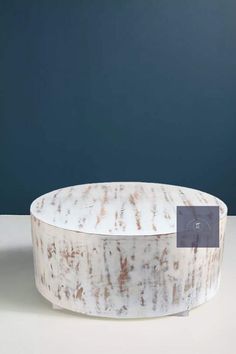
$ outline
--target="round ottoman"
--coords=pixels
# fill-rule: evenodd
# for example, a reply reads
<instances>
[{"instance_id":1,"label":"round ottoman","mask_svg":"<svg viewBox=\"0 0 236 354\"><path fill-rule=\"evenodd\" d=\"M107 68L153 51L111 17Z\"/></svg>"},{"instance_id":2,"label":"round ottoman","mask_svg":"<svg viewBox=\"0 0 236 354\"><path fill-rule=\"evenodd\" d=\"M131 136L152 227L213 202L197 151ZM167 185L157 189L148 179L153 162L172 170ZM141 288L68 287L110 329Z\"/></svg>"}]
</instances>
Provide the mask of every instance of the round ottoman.
<instances>
[{"instance_id":1,"label":"round ottoman","mask_svg":"<svg viewBox=\"0 0 236 354\"><path fill-rule=\"evenodd\" d=\"M224 235L227 213L227 206L216 197L200 191L184 187L153 183L131 182L111 182L79 185L60 189L46 194L36 199L31 206L32 237L34 258L35 280L38 291L53 304L62 308L90 315L107 317L122 318L155 317L184 312L206 302L216 294L219 284L224 241ZM185 211L192 210L196 207L212 207L218 211L219 233L219 244L214 247L198 247L194 243L187 245L192 235L190 226L189 215L184 216ZM180 235L188 229L187 242L184 247L178 246L178 221L181 226ZM198 228L201 223L197 221L194 226ZM211 212L208 219L212 218Z\"/></svg>"}]
</instances>

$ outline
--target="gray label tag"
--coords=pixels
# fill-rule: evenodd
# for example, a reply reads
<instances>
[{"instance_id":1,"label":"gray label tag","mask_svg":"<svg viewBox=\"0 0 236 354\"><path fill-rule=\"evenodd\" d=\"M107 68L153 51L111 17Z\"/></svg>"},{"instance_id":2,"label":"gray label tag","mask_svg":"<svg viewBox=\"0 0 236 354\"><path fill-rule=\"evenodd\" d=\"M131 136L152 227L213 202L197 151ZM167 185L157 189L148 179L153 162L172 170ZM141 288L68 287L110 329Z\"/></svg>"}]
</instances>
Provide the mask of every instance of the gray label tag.
<instances>
[{"instance_id":1,"label":"gray label tag","mask_svg":"<svg viewBox=\"0 0 236 354\"><path fill-rule=\"evenodd\" d=\"M177 206L177 247L187 247L185 248L194 247L219 247L219 206Z\"/></svg>"}]
</instances>

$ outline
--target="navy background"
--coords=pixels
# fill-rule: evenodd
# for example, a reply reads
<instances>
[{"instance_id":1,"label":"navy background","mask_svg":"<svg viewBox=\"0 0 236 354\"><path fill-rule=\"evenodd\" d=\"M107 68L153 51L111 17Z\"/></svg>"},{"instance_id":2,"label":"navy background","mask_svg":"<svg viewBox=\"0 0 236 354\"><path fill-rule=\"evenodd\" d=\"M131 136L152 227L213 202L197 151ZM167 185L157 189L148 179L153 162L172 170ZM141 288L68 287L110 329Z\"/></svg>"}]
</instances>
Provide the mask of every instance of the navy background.
<instances>
[{"instance_id":1,"label":"navy background","mask_svg":"<svg viewBox=\"0 0 236 354\"><path fill-rule=\"evenodd\" d=\"M1 88L0 137L0 213L29 213L30 202L41 194L60 187L81 183L104 181L149 181L176 184L197 188L218 196L228 204L230 214L236 214L236 156L235 151L236 115L236 2L232 0L167 1L124 0L48 1L11 1L5 0L0 2L0 41L1 47L0 84Z\"/></svg>"}]
</instances>

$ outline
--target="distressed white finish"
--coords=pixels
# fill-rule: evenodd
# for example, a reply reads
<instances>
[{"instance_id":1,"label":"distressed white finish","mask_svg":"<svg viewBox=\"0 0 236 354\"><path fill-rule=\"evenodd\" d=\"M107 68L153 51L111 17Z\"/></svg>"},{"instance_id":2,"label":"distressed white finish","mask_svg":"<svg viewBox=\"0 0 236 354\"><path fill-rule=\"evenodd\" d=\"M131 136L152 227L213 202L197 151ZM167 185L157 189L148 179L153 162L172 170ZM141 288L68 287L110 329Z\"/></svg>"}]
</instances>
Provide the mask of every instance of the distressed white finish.
<instances>
[{"instance_id":1,"label":"distressed white finish","mask_svg":"<svg viewBox=\"0 0 236 354\"><path fill-rule=\"evenodd\" d=\"M65 188L47 194L35 200L31 205L32 225L32 236L34 251L35 273L36 285L41 294L57 306L92 315L123 318L161 316L186 311L205 302L215 295L219 284L227 209L226 205L217 198L202 192L182 187L161 184L129 182L105 183L83 185ZM220 248L176 248L176 205L218 205L220 209Z\"/></svg>"}]
</instances>

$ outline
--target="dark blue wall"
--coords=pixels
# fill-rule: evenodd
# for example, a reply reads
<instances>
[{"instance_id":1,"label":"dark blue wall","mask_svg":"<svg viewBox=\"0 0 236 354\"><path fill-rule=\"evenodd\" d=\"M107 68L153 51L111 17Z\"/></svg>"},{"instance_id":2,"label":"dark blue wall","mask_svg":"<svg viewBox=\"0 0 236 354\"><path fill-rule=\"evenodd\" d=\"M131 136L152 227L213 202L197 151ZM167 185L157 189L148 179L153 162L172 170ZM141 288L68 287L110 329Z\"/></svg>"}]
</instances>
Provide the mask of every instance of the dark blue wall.
<instances>
[{"instance_id":1,"label":"dark blue wall","mask_svg":"<svg viewBox=\"0 0 236 354\"><path fill-rule=\"evenodd\" d=\"M220 197L229 205L229 214L236 214L236 153L235 149L236 117L236 2L232 0L168 1L125 0L89 1L15 1L3 0L0 6L1 64L0 161L0 213L28 213L31 201L39 195L63 186L89 182L131 180L150 181L177 184L201 189Z\"/></svg>"}]
</instances>

